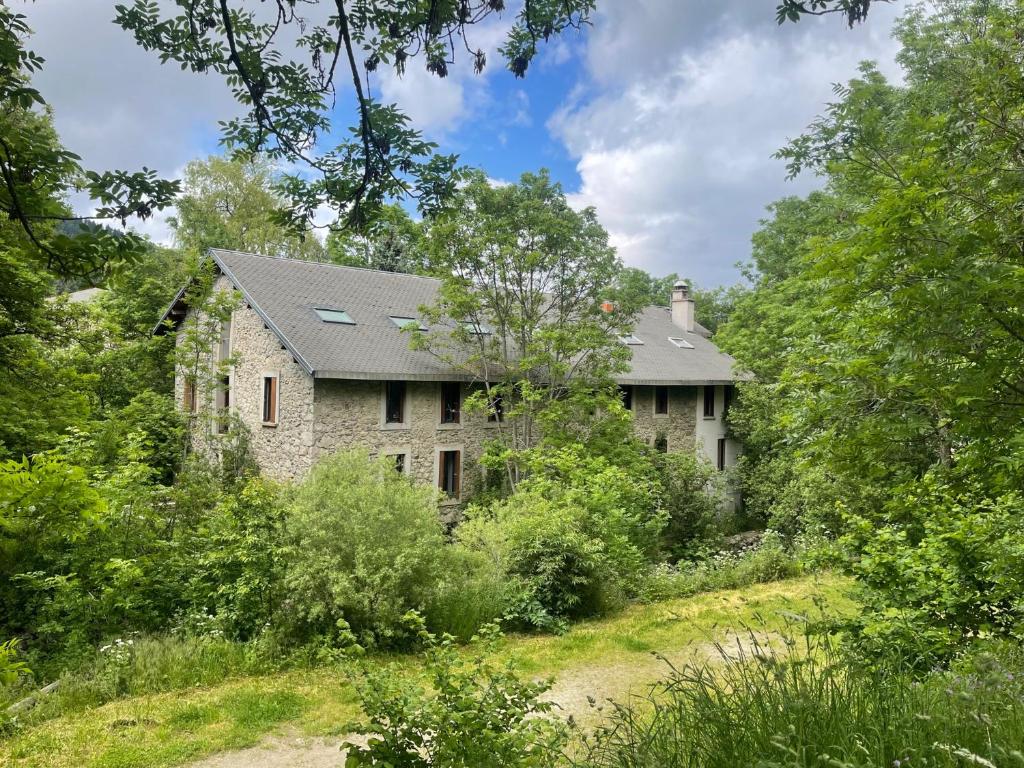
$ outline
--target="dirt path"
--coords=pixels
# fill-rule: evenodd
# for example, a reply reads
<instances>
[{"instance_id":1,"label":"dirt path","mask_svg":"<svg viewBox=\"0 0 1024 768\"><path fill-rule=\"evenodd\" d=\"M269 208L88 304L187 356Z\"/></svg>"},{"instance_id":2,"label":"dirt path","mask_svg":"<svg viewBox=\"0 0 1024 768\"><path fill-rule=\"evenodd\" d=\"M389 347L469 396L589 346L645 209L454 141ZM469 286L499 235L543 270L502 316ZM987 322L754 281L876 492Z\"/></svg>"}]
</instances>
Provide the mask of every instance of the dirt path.
<instances>
[{"instance_id":1,"label":"dirt path","mask_svg":"<svg viewBox=\"0 0 1024 768\"><path fill-rule=\"evenodd\" d=\"M665 675L667 669L665 661L652 654L637 654L633 662L610 665L584 665L564 670L557 676L555 684L544 698L556 704L558 716L586 723L600 716L591 701L599 705L609 699L623 701L631 695L644 692L649 685ZM305 737L293 734L280 734L266 738L260 745L239 751L222 753L191 764L188 768L342 768L345 756L339 745L361 738L350 735L327 737ZM713 663L725 654L734 658L751 652L751 636L749 632L738 634L728 631L719 643L703 643L664 653L664 658L677 667L689 663L702 662ZM777 646L778 636L757 633L756 641L763 648Z\"/></svg>"}]
</instances>

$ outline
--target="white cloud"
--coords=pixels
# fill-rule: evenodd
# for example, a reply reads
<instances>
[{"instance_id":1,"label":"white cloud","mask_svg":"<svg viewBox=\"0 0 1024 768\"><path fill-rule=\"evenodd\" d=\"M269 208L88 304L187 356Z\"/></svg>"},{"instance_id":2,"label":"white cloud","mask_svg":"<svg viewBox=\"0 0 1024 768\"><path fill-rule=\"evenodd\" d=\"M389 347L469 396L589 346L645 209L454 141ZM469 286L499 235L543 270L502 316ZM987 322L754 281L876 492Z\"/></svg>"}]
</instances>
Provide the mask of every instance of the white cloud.
<instances>
[{"instance_id":1,"label":"white cloud","mask_svg":"<svg viewBox=\"0 0 1024 768\"><path fill-rule=\"evenodd\" d=\"M861 29L849 30L836 18L803 21L800 25L776 28L769 4L724 0L711 10L707 3L673 0L641 0L625 5L606 3L588 45L588 81L548 123L576 161L581 183L573 204L594 205L625 262L659 273L680 272L708 285L733 281L735 263L749 257L749 238L768 203L784 195L806 192L815 182L808 178L786 185L784 164L771 158L772 153L803 129L832 97L831 84L855 76L859 60L879 57L890 73L896 46L888 37L894 13L881 6Z\"/></svg>"}]
</instances>

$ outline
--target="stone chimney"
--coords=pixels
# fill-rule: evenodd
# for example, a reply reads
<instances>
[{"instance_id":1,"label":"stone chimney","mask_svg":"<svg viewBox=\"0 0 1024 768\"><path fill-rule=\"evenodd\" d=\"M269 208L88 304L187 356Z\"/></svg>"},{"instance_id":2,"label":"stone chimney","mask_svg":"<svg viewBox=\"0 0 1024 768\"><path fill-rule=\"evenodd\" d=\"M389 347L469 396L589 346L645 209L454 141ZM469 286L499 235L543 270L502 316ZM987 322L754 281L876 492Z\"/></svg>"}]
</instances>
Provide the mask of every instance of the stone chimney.
<instances>
[{"instance_id":1,"label":"stone chimney","mask_svg":"<svg viewBox=\"0 0 1024 768\"><path fill-rule=\"evenodd\" d=\"M671 316L673 323L683 330L691 333L695 331L695 304L691 296L689 283L684 280L678 280L673 286L671 296Z\"/></svg>"}]
</instances>

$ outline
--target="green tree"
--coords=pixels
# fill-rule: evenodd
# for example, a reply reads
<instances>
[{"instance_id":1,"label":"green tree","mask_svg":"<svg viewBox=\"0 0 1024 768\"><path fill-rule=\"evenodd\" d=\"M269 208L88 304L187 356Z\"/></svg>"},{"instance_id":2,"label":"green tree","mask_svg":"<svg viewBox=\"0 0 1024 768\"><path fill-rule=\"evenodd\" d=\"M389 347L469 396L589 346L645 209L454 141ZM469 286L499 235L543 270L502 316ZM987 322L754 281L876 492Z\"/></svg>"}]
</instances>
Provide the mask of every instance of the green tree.
<instances>
[{"instance_id":1,"label":"green tree","mask_svg":"<svg viewBox=\"0 0 1024 768\"><path fill-rule=\"evenodd\" d=\"M524 175L519 183L495 188L480 174L463 189L458 206L431 226L427 239L431 262L442 283L436 306L421 308L434 327L430 332L413 331L413 343L472 375L483 386L467 399L467 408L485 411L496 421L497 447L492 464L504 469L510 486L517 484L521 453L545 438L555 440L571 428L573 440L586 440L586 432L603 414L622 415L612 375L623 368L628 354L616 337L628 328L632 317L627 311L605 312L602 307L620 265L592 208L577 212L568 205L561 187L544 172Z\"/></svg>"},{"instance_id":2,"label":"green tree","mask_svg":"<svg viewBox=\"0 0 1024 768\"><path fill-rule=\"evenodd\" d=\"M422 224L414 221L402 207L397 205L384 205L381 209L378 217L365 232L359 233L352 230L338 228L329 233L326 241L327 259L337 264L387 271L424 274L429 271Z\"/></svg>"},{"instance_id":3,"label":"green tree","mask_svg":"<svg viewBox=\"0 0 1024 768\"><path fill-rule=\"evenodd\" d=\"M177 215L169 220L179 247L195 253L203 253L209 248L235 249L270 256L281 256L318 261L324 258L324 248L310 226L297 233L283 226L275 215L280 212L286 201L273 189L277 175L270 160L256 158L248 160L211 156L203 160L194 160L185 167L182 193L177 202Z\"/></svg>"},{"instance_id":4,"label":"green tree","mask_svg":"<svg viewBox=\"0 0 1024 768\"><path fill-rule=\"evenodd\" d=\"M464 50L478 73L487 65L485 52L472 42L474 28L504 10L504 0L474 0L385 4L369 0L337 0L333 2L277 0L252 10L230 0L176 0L178 15L165 15L158 4L143 0L117 6L117 23L132 32L140 46L199 74L223 76L245 113L223 124L222 141L248 158L264 152L269 158L296 164L301 170L287 176L279 188L288 200L287 219L301 231L312 222L318 210L325 206L335 209L339 219L358 228L373 219L383 203L412 194L424 214L437 212L454 192L459 179L455 157L435 154L435 145L425 140L396 106L382 104L373 97L374 72L386 65L400 75L419 60L430 74L444 78ZM532 1L519 7L499 52L514 76L523 77L542 43L568 29L579 29L588 22L596 0ZM332 136L331 115L339 93L351 93L357 118L348 138L323 151L316 151Z\"/></svg>"}]
</instances>

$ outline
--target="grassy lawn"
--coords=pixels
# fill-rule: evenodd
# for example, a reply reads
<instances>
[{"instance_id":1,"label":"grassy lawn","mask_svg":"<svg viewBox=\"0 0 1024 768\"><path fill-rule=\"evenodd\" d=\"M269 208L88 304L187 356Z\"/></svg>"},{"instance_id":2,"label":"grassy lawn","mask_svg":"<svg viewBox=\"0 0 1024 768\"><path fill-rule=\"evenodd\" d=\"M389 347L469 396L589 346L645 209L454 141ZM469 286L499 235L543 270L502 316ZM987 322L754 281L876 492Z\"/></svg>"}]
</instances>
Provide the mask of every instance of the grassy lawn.
<instances>
[{"instance_id":1,"label":"grassy lawn","mask_svg":"<svg viewBox=\"0 0 1024 768\"><path fill-rule=\"evenodd\" d=\"M120 700L93 709L71 713L23 730L0 743L0 765L21 767L140 768L178 765L217 752L250 746L275 733L296 733L306 736L338 735L358 713L355 697L341 669L327 668L231 680L217 685ZM829 614L849 614L856 606L847 595L850 583L838 577L824 575L755 586L651 605L633 607L609 619L580 623L563 636L510 636L500 653L513 655L526 675L570 681L581 677L599 683L602 695L616 696L655 677L659 668L649 654L657 650L676 662L706 654L710 644L746 627L765 633L782 629L791 614L817 614L820 603ZM381 658L413 670L413 657ZM573 693L556 688L554 693L571 699Z\"/></svg>"}]
</instances>

